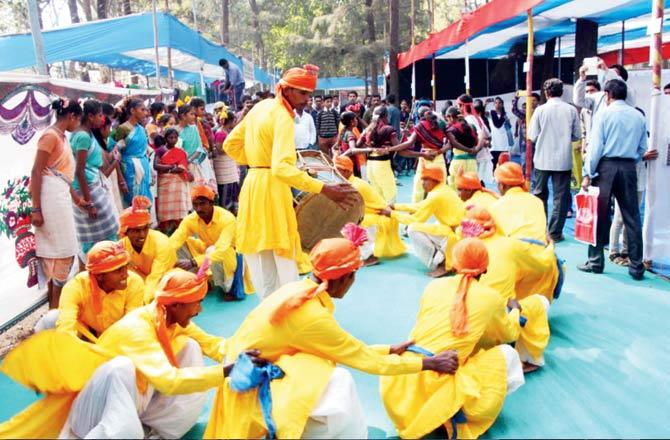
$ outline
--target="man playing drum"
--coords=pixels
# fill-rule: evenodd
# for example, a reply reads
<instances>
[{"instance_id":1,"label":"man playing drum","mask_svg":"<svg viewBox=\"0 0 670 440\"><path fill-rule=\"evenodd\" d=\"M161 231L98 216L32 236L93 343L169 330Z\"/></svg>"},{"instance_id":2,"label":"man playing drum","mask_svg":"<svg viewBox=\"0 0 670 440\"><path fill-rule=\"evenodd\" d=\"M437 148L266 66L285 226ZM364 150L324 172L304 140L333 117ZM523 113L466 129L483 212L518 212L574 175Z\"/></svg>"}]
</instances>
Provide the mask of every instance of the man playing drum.
<instances>
[{"instance_id":1,"label":"man playing drum","mask_svg":"<svg viewBox=\"0 0 670 440\"><path fill-rule=\"evenodd\" d=\"M317 83L318 67L308 65L304 68L293 68L286 71L277 88L276 98L262 101L251 110L248 115L228 136L223 145L225 152L240 164L249 166L249 173L242 186L239 201L236 243L239 252L244 254L256 291L262 299L286 283L298 280L297 263L301 250L296 217L290 188L294 187L302 191L323 194L343 207L349 206L355 198L356 191L349 184L325 184L296 168L296 153L294 135L294 109L303 110Z\"/></svg>"}]
</instances>

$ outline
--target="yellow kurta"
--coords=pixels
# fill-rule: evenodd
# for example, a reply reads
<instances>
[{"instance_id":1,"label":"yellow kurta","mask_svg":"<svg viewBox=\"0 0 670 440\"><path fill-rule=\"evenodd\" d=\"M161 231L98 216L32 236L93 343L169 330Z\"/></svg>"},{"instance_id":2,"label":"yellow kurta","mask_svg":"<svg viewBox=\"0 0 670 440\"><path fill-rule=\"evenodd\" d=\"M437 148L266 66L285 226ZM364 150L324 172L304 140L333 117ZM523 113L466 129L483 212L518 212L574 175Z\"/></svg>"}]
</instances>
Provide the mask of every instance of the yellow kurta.
<instances>
[{"instance_id":1,"label":"yellow kurta","mask_svg":"<svg viewBox=\"0 0 670 440\"><path fill-rule=\"evenodd\" d=\"M270 316L277 306L296 293L316 286L310 279L287 284L267 298L251 312L226 344L228 361L235 360L242 351L253 348L260 350L262 357L280 366L286 374L284 378L272 382L273 417L276 424L278 438L299 438L302 434L309 415L325 390L335 365L341 364L372 374L388 375L415 373L422 370L422 361L419 357L407 358L389 354L389 346L368 346L342 329L333 316L334 304L327 292L323 292L293 311L276 325L270 324ZM267 433L258 401L257 392L235 393L225 384L218 389L208 426L205 432L205 438L261 438Z\"/></svg>"},{"instance_id":2,"label":"yellow kurta","mask_svg":"<svg viewBox=\"0 0 670 440\"><path fill-rule=\"evenodd\" d=\"M453 336L450 320L450 312L461 276L440 279L430 283L423 294L415 326L409 337L417 345L434 353L450 350L457 350L460 366L455 375L439 374L432 371L423 371L417 374L381 378L381 395L388 414L403 438L418 438L426 435L447 422L462 408L468 421L458 425L458 438L476 438L491 427L502 407L507 389L506 366L503 352L496 348L475 352L478 343L486 331L492 330L503 335L509 340L515 340L519 329L512 324L514 318L518 319L518 310L513 310L508 316L503 298L495 291L476 281L472 282L466 299L469 331L465 336ZM421 359L420 355L407 351L402 358Z\"/></svg>"},{"instance_id":3,"label":"yellow kurta","mask_svg":"<svg viewBox=\"0 0 670 440\"><path fill-rule=\"evenodd\" d=\"M89 273L85 272L80 273L66 283L63 289L59 305L59 316L55 327L60 331L64 331L76 336L78 332L78 326L82 326L86 329L93 330L98 337L112 325L129 312L143 305L144 289L144 283L141 277L129 270L126 289L114 291L108 293L102 292L101 297L102 309L100 313L95 313L93 309Z\"/></svg>"},{"instance_id":4,"label":"yellow kurta","mask_svg":"<svg viewBox=\"0 0 670 440\"><path fill-rule=\"evenodd\" d=\"M399 222L395 219L380 215L379 211L387 208L387 205L381 195L373 189L371 185L365 181L352 175L349 179L349 183L359 192L363 199L365 204L365 215L363 220L361 226L366 228L376 226L376 235L374 247L374 256L382 258L385 257L395 257L406 253L406 248L399 235Z\"/></svg>"},{"instance_id":5,"label":"yellow kurta","mask_svg":"<svg viewBox=\"0 0 670 440\"><path fill-rule=\"evenodd\" d=\"M401 223L411 225L414 230L437 236L445 237L447 241L447 250L445 254L445 267L448 271L452 266L450 250L457 240L454 230L461 222L465 215L465 205L452 188L441 182L431 191L423 201L413 204L396 204L392 216ZM435 217L438 223L426 223L431 217ZM408 214L399 211L407 211L412 214Z\"/></svg>"},{"instance_id":6,"label":"yellow kurta","mask_svg":"<svg viewBox=\"0 0 670 440\"><path fill-rule=\"evenodd\" d=\"M490 206L489 210L495 222L497 228L506 236L516 238L528 238L540 241L546 244L547 236L547 221L542 201L537 197L529 193L518 187L514 187L509 189L498 201Z\"/></svg>"},{"instance_id":7,"label":"yellow kurta","mask_svg":"<svg viewBox=\"0 0 670 440\"><path fill-rule=\"evenodd\" d=\"M479 190L474 193L470 199L464 202L465 206L476 206L487 209L496 202L499 200L492 194L486 191Z\"/></svg>"},{"instance_id":8,"label":"yellow kurta","mask_svg":"<svg viewBox=\"0 0 670 440\"><path fill-rule=\"evenodd\" d=\"M182 220L179 226L169 239L172 248L177 252L185 243L199 267L204 262L206 248L215 247L210 256L210 262L215 263L222 263L226 279L233 278L237 265L237 260L235 247L236 220L234 215L223 208L215 206L212 219L207 225L194 211Z\"/></svg>"},{"instance_id":9,"label":"yellow kurta","mask_svg":"<svg viewBox=\"0 0 670 440\"><path fill-rule=\"evenodd\" d=\"M168 237L159 231L150 229L142 249L139 253L135 251L128 237L121 238L121 242L130 256L130 268L144 279L145 288L144 291L144 303L147 304L153 300L155 293L155 289L163 275L174 266L177 260L176 252L170 244Z\"/></svg>"},{"instance_id":10,"label":"yellow kurta","mask_svg":"<svg viewBox=\"0 0 670 440\"><path fill-rule=\"evenodd\" d=\"M324 183L295 168L296 156L294 133L294 115L285 108L279 99L271 99L259 102L241 122L229 134L223 144L224 151L237 162L251 167L240 192L236 242L238 250L244 254L251 254L266 250L274 250L279 256L297 260L301 248L293 202L291 187L312 193L321 193Z\"/></svg>"}]
</instances>

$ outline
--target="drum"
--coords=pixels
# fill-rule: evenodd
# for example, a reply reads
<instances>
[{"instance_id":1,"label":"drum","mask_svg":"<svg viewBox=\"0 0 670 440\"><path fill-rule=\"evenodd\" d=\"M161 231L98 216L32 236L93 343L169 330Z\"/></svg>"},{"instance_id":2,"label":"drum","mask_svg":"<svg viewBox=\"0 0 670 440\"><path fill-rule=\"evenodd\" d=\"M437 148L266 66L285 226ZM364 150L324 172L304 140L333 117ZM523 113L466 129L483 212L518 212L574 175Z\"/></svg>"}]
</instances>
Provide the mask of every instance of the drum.
<instances>
[{"instance_id":1,"label":"drum","mask_svg":"<svg viewBox=\"0 0 670 440\"><path fill-rule=\"evenodd\" d=\"M365 207L362 197L358 193L355 205L345 210L322 194L315 194L304 192L299 192L294 196L294 201L299 233L301 238L301 243L304 250L309 252L321 239L341 237L340 230L348 223L360 224L364 216ZM330 160L320 151L297 151L297 161L296 166L300 169L307 172L311 176L327 184L348 183L339 173Z\"/></svg>"}]
</instances>

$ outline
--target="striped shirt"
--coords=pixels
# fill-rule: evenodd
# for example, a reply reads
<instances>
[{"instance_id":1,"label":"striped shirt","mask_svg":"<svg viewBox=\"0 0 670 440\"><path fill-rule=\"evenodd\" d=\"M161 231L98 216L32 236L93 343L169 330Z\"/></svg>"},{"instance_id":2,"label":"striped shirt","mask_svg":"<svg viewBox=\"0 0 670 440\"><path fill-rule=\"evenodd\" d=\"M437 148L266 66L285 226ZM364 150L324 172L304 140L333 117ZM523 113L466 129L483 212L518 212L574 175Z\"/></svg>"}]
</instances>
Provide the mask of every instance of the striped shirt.
<instances>
[{"instance_id":1,"label":"striped shirt","mask_svg":"<svg viewBox=\"0 0 670 440\"><path fill-rule=\"evenodd\" d=\"M316 122L315 124L318 137L327 138L331 138L337 135L338 131L338 117L337 113L333 110L321 110L317 115Z\"/></svg>"}]
</instances>

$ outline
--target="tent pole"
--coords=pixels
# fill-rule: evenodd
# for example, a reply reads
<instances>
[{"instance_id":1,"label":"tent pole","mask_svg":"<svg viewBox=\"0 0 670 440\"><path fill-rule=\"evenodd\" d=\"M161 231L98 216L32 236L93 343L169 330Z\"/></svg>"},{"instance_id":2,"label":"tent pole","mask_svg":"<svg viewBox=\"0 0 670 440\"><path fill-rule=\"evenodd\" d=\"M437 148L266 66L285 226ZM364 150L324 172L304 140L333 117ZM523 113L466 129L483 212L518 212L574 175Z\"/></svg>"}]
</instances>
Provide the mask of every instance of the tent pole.
<instances>
[{"instance_id":1,"label":"tent pole","mask_svg":"<svg viewBox=\"0 0 670 440\"><path fill-rule=\"evenodd\" d=\"M167 71L168 87L173 89L173 80L172 61L171 42L169 36L169 29L168 31L167 57ZM168 0L165 0L165 13L168 14L170 13L169 7Z\"/></svg>"},{"instance_id":2,"label":"tent pole","mask_svg":"<svg viewBox=\"0 0 670 440\"><path fill-rule=\"evenodd\" d=\"M152 18L153 26L154 48L156 76L156 85L157 89L161 89L160 78L160 70L159 47L158 26L157 21L156 0L152 0Z\"/></svg>"},{"instance_id":3,"label":"tent pole","mask_svg":"<svg viewBox=\"0 0 670 440\"><path fill-rule=\"evenodd\" d=\"M412 65L412 81L411 85L412 99L414 102L416 99L416 83L415 66L415 62L413 62Z\"/></svg>"},{"instance_id":4,"label":"tent pole","mask_svg":"<svg viewBox=\"0 0 670 440\"><path fill-rule=\"evenodd\" d=\"M37 73L41 75L48 75L47 66L44 50L44 45L39 20L39 11L36 0L28 0L28 9L30 22L30 26L34 50L37 69Z\"/></svg>"},{"instance_id":5,"label":"tent pole","mask_svg":"<svg viewBox=\"0 0 670 440\"><path fill-rule=\"evenodd\" d=\"M527 10L528 30L528 38L526 71L526 179L530 181L532 172L533 152L533 148L532 143L529 137L529 131L533 109L532 108L533 78L534 44L534 26L532 9Z\"/></svg>"},{"instance_id":6,"label":"tent pole","mask_svg":"<svg viewBox=\"0 0 670 440\"><path fill-rule=\"evenodd\" d=\"M465 57L465 93L469 95L470 95L470 73L469 50L469 40L470 39L466 38L465 43L465 52L466 50Z\"/></svg>"},{"instance_id":7,"label":"tent pole","mask_svg":"<svg viewBox=\"0 0 670 440\"><path fill-rule=\"evenodd\" d=\"M431 78L432 93L433 109L435 110L437 109L436 102L436 80L435 59L435 53L433 53L432 58L432 80Z\"/></svg>"},{"instance_id":8,"label":"tent pole","mask_svg":"<svg viewBox=\"0 0 670 440\"><path fill-rule=\"evenodd\" d=\"M486 94L488 98L490 96L490 92L489 73L489 61L488 57L485 61L486 73Z\"/></svg>"},{"instance_id":9,"label":"tent pole","mask_svg":"<svg viewBox=\"0 0 670 440\"><path fill-rule=\"evenodd\" d=\"M624 19L621 23L621 47L619 60L619 64L623 66L625 62L625 21Z\"/></svg>"},{"instance_id":10,"label":"tent pole","mask_svg":"<svg viewBox=\"0 0 670 440\"><path fill-rule=\"evenodd\" d=\"M561 79L562 70L561 67L561 37L558 37L558 78Z\"/></svg>"}]
</instances>

